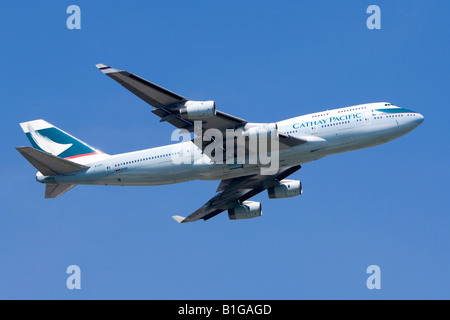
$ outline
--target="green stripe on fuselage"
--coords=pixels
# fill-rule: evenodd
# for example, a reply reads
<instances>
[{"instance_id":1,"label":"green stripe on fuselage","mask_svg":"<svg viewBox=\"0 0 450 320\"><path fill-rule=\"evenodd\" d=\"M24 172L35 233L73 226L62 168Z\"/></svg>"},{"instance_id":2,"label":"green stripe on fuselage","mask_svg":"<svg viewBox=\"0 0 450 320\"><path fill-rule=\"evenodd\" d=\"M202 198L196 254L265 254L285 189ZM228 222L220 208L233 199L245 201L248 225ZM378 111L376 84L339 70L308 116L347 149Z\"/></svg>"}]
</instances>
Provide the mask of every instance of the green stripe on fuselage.
<instances>
[{"instance_id":1,"label":"green stripe on fuselage","mask_svg":"<svg viewBox=\"0 0 450 320\"><path fill-rule=\"evenodd\" d=\"M417 113L414 111L403 108L386 108L384 109L378 109L374 110L377 111L385 113Z\"/></svg>"}]
</instances>

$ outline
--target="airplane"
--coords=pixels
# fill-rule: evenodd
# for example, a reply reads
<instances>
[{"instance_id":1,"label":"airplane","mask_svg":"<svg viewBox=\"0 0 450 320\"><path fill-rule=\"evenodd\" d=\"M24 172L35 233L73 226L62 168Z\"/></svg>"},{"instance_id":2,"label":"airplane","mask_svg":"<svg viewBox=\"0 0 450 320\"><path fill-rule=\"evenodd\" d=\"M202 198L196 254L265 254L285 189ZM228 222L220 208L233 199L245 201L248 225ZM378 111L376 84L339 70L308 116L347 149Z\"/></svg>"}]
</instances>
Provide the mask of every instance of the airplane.
<instances>
[{"instance_id":1,"label":"airplane","mask_svg":"<svg viewBox=\"0 0 450 320\"><path fill-rule=\"evenodd\" d=\"M46 185L45 198L56 198L77 185L155 186L197 180L220 180L216 194L200 208L186 217L176 215L172 217L179 223L207 220L227 210L230 220L250 219L262 216L262 203L248 200L266 189L271 200L299 196L303 193L301 181L285 179L300 169L303 164L331 155L377 146L401 137L414 129L422 123L424 118L420 113L385 102L363 104L314 113L272 123L253 123L217 110L214 101L193 101L126 71L119 70L103 64L96 64L98 69L153 107L152 112L160 118L160 122L167 122L182 132L188 133L189 137L181 142L149 149L113 155L106 154L43 120L37 120L19 123L32 146L15 148L37 169L36 180ZM264 149L252 149L247 145L251 140L269 144L269 136L271 141L277 141L276 147L267 153L277 154L275 169L264 171L268 163L247 161L252 155ZM230 131L245 138L240 140L244 153L233 153L238 143L231 145L217 139L218 134ZM215 130L216 134L201 137L203 130ZM211 152L206 152L209 147Z\"/></svg>"}]
</instances>

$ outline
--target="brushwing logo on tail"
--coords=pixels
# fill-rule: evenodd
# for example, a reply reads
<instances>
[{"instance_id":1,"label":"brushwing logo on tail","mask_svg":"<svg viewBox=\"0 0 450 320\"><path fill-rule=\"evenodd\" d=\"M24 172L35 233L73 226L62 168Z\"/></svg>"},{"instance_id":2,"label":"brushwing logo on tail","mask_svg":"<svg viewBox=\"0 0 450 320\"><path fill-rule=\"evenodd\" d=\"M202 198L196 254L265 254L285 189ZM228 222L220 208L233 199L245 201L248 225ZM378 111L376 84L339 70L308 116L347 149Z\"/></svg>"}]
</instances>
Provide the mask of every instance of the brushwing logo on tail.
<instances>
[{"instance_id":1,"label":"brushwing logo on tail","mask_svg":"<svg viewBox=\"0 0 450 320\"><path fill-rule=\"evenodd\" d=\"M38 132L36 131L28 124L28 129L31 136L33 140L41 149L54 155L57 156L62 153L73 145L74 144L60 144L53 141L47 137L43 136Z\"/></svg>"}]
</instances>

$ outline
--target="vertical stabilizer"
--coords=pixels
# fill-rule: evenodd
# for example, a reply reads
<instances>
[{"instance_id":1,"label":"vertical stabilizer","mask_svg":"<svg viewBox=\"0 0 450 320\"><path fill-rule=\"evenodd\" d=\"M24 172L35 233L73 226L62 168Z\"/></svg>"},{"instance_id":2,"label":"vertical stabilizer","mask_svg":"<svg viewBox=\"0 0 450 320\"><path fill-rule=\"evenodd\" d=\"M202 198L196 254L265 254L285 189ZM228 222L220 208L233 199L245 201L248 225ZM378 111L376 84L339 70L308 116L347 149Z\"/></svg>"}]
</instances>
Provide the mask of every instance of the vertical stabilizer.
<instances>
[{"instance_id":1,"label":"vertical stabilizer","mask_svg":"<svg viewBox=\"0 0 450 320\"><path fill-rule=\"evenodd\" d=\"M20 123L19 124L34 148L62 158L69 159L92 155L103 154L102 152L98 150L58 128L49 123L42 119Z\"/></svg>"}]
</instances>

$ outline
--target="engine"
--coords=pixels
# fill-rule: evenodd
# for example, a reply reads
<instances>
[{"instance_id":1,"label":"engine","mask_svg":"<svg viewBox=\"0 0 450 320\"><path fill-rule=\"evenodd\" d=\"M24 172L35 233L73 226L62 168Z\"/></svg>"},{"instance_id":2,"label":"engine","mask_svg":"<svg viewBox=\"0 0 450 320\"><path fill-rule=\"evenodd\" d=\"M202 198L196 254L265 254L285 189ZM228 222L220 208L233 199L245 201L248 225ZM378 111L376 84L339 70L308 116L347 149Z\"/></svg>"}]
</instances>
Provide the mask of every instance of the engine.
<instances>
[{"instance_id":1,"label":"engine","mask_svg":"<svg viewBox=\"0 0 450 320\"><path fill-rule=\"evenodd\" d=\"M234 208L228 210L229 219L232 220L236 220L249 219L259 217L262 215L262 209L261 204L260 202L248 201L244 201L242 204Z\"/></svg>"},{"instance_id":2,"label":"engine","mask_svg":"<svg viewBox=\"0 0 450 320\"><path fill-rule=\"evenodd\" d=\"M184 107L179 111L181 116L185 118L192 119L201 119L211 117L216 114L216 107L214 101L187 101L184 105Z\"/></svg>"},{"instance_id":3,"label":"engine","mask_svg":"<svg viewBox=\"0 0 450 320\"><path fill-rule=\"evenodd\" d=\"M278 138L278 129L276 124L275 123L261 124L257 124L251 123L246 125L243 135L250 138L261 138L267 137L267 139L274 138Z\"/></svg>"},{"instance_id":4,"label":"engine","mask_svg":"<svg viewBox=\"0 0 450 320\"><path fill-rule=\"evenodd\" d=\"M268 194L270 199L277 199L293 197L298 196L302 194L302 186L301 181L297 180L282 180L279 185L276 186L268 189Z\"/></svg>"}]
</instances>

